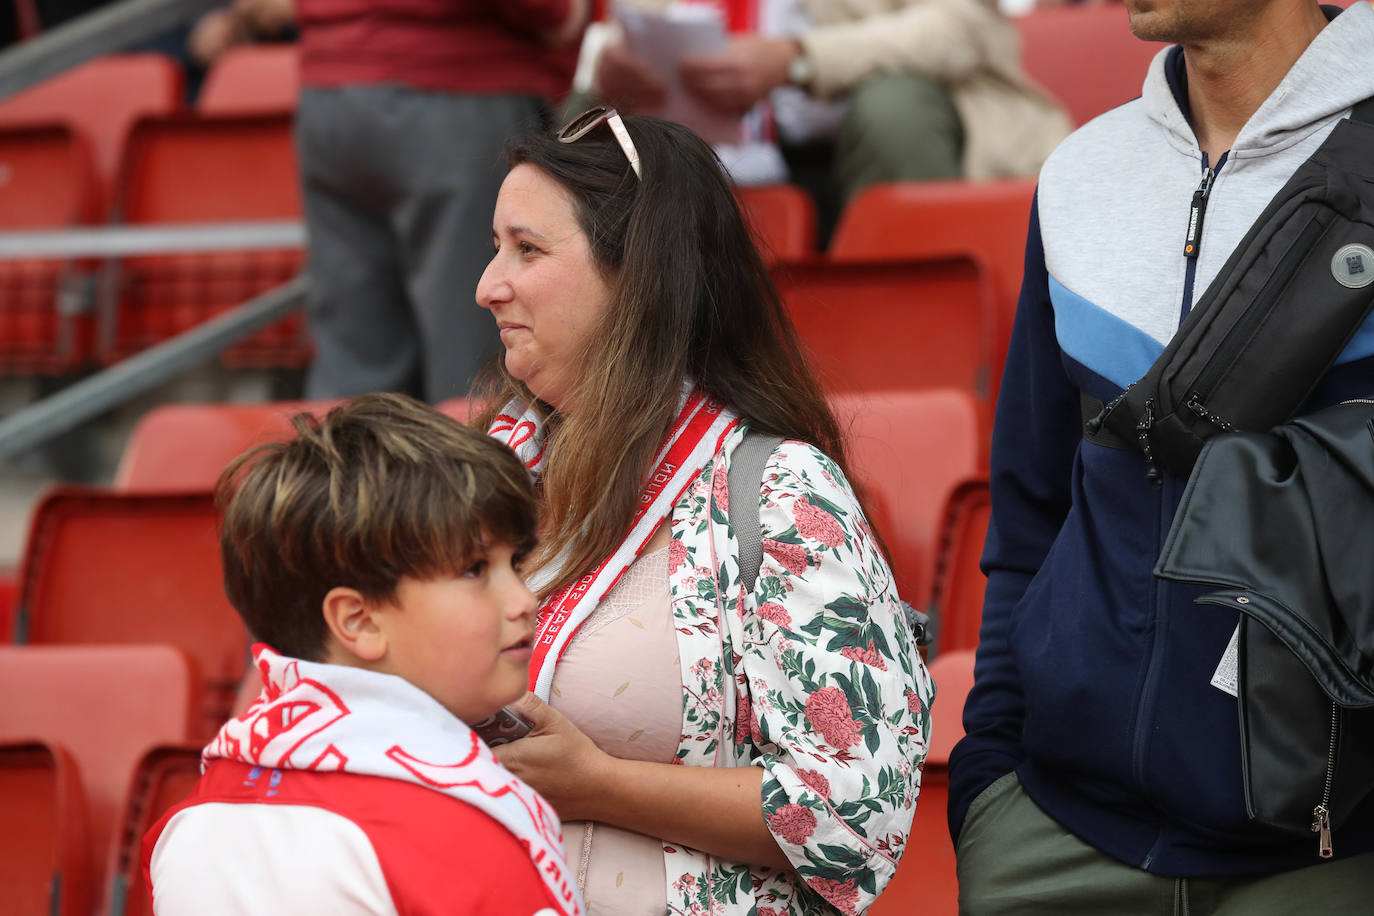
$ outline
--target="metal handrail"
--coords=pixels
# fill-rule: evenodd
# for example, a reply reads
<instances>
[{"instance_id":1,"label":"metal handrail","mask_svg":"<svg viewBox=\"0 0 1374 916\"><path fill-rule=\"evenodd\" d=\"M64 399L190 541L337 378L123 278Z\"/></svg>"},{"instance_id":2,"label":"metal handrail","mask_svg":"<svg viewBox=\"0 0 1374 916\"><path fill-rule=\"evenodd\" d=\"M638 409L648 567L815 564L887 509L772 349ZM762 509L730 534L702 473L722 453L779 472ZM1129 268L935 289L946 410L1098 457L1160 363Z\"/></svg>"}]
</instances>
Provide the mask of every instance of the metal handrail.
<instances>
[{"instance_id":1,"label":"metal handrail","mask_svg":"<svg viewBox=\"0 0 1374 916\"><path fill-rule=\"evenodd\" d=\"M0 53L0 100L104 54L128 50L198 17L209 10L223 5L223 0L120 0L41 33Z\"/></svg>"},{"instance_id":2,"label":"metal handrail","mask_svg":"<svg viewBox=\"0 0 1374 916\"><path fill-rule=\"evenodd\" d=\"M13 260L93 258L235 250L240 251L303 248L307 239L303 222L295 220L208 223L167 223L130 226L89 227L44 231L0 232L0 261Z\"/></svg>"},{"instance_id":3,"label":"metal handrail","mask_svg":"<svg viewBox=\"0 0 1374 916\"><path fill-rule=\"evenodd\" d=\"M303 307L309 286L304 274L225 313L139 353L0 420L0 460L16 456L95 417L109 409L156 386L177 373L209 360L233 343Z\"/></svg>"}]
</instances>

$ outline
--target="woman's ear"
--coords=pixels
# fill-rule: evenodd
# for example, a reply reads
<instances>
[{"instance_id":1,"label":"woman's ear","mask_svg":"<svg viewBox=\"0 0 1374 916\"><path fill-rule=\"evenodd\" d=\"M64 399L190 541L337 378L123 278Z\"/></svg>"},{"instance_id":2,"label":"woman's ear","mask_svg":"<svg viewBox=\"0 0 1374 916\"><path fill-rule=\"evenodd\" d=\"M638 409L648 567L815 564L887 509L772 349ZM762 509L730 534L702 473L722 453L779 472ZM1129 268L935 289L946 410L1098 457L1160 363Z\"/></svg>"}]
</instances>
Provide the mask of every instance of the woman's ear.
<instances>
[{"instance_id":1,"label":"woman's ear","mask_svg":"<svg viewBox=\"0 0 1374 916\"><path fill-rule=\"evenodd\" d=\"M388 647L385 631L379 619L380 607L378 602L368 600L356 589L341 586L330 589L322 602L322 612L331 641L345 656L342 662L361 662L365 664L379 662L386 656Z\"/></svg>"}]
</instances>

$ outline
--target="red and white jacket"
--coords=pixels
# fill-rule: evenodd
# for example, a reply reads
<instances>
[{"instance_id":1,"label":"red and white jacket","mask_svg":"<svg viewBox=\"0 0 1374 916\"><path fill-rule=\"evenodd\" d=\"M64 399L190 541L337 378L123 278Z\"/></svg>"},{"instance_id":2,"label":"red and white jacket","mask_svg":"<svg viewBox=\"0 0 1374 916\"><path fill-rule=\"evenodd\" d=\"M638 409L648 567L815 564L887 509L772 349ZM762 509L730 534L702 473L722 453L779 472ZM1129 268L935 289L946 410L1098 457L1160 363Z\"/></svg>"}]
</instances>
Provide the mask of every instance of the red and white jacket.
<instances>
[{"instance_id":1,"label":"red and white jacket","mask_svg":"<svg viewBox=\"0 0 1374 916\"><path fill-rule=\"evenodd\" d=\"M396 676L285 657L260 644L253 648L264 685L260 698L241 716L231 719L204 751L203 776L189 799L166 813L144 838L142 860L154 910L160 916L251 913L488 914L582 916L582 901L567 868L558 816L541 796L503 767L475 733L422 690Z\"/></svg>"}]
</instances>

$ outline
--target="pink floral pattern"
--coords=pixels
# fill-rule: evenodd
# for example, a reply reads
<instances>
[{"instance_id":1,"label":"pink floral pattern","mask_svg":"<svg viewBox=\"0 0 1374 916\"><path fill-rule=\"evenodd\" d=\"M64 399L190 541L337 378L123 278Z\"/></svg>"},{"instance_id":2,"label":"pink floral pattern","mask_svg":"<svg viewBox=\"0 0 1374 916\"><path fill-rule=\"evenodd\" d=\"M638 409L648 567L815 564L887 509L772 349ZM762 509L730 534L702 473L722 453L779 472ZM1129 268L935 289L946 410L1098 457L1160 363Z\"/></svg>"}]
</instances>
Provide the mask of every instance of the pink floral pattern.
<instances>
[{"instance_id":1,"label":"pink floral pattern","mask_svg":"<svg viewBox=\"0 0 1374 916\"><path fill-rule=\"evenodd\" d=\"M860 743L859 728L854 721L845 692L836 687L825 687L817 690L808 697L804 705L806 719L812 728L823 735L827 743L837 749L850 747Z\"/></svg>"},{"instance_id":2,"label":"pink floral pattern","mask_svg":"<svg viewBox=\"0 0 1374 916\"><path fill-rule=\"evenodd\" d=\"M891 575L842 472L827 457L809 445L785 441L769 459L760 494L760 525L765 555L752 594L743 593L735 540L728 524L727 459L710 462L673 510L669 584L681 658L684 705L683 729L674 763L692 766L760 766L763 770L762 813L793 866L790 870L750 868L677 845L665 846L668 913L692 916L817 916L865 911L890 879L910 828L928 736L932 685L903 619Z\"/></svg>"},{"instance_id":3,"label":"pink floral pattern","mask_svg":"<svg viewBox=\"0 0 1374 916\"><path fill-rule=\"evenodd\" d=\"M797 530L802 536L830 547L838 547L845 539L845 533L834 516L825 510L805 500L798 500L794 506Z\"/></svg>"},{"instance_id":4,"label":"pink floral pattern","mask_svg":"<svg viewBox=\"0 0 1374 916\"><path fill-rule=\"evenodd\" d=\"M844 647L840 649L840 654L846 658L876 667L880 670L887 671L887 666L881 655L877 653L874 645L871 641L866 648Z\"/></svg>"},{"instance_id":5,"label":"pink floral pattern","mask_svg":"<svg viewBox=\"0 0 1374 916\"><path fill-rule=\"evenodd\" d=\"M791 627L792 620L785 607L776 602L766 602L759 606L756 612L759 617L782 627Z\"/></svg>"},{"instance_id":6,"label":"pink floral pattern","mask_svg":"<svg viewBox=\"0 0 1374 916\"><path fill-rule=\"evenodd\" d=\"M816 792L822 798L828 798L830 794L830 784L824 775L815 770L799 769L797 774L802 783Z\"/></svg>"},{"instance_id":7,"label":"pink floral pattern","mask_svg":"<svg viewBox=\"0 0 1374 916\"><path fill-rule=\"evenodd\" d=\"M851 915L856 913L856 906L859 894L858 888L853 881L840 881L824 878L810 878L808 884L842 913Z\"/></svg>"},{"instance_id":8,"label":"pink floral pattern","mask_svg":"<svg viewBox=\"0 0 1374 916\"><path fill-rule=\"evenodd\" d=\"M790 803L769 814L766 818L770 831L793 845L802 845L814 833L817 823L815 815L807 808L795 803Z\"/></svg>"}]
</instances>

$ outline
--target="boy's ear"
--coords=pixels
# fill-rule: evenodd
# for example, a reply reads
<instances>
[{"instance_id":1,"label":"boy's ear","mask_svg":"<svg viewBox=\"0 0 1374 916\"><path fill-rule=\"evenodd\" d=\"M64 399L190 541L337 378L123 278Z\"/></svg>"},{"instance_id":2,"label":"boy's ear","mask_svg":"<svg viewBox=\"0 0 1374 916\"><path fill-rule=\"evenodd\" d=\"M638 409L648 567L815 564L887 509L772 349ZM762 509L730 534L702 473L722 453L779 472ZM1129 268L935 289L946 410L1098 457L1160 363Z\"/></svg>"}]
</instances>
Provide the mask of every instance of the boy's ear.
<instances>
[{"instance_id":1,"label":"boy's ear","mask_svg":"<svg viewBox=\"0 0 1374 916\"><path fill-rule=\"evenodd\" d=\"M384 628L379 624L377 603L367 600L357 589L339 586L330 590L323 599L322 612L329 634L341 650L363 662L378 662L386 656L387 642Z\"/></svg>"}]
</instances>

